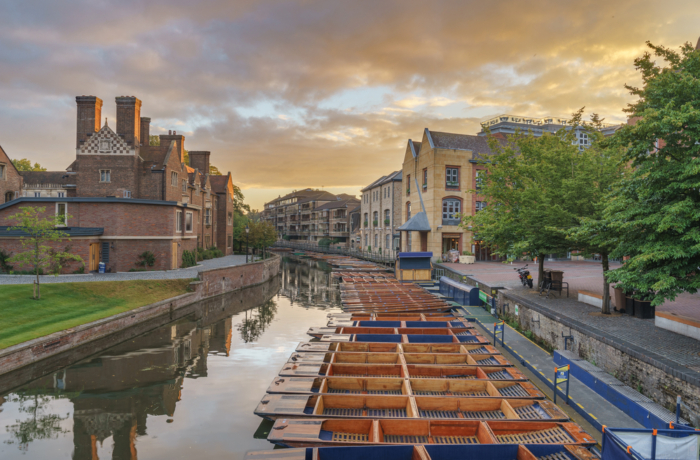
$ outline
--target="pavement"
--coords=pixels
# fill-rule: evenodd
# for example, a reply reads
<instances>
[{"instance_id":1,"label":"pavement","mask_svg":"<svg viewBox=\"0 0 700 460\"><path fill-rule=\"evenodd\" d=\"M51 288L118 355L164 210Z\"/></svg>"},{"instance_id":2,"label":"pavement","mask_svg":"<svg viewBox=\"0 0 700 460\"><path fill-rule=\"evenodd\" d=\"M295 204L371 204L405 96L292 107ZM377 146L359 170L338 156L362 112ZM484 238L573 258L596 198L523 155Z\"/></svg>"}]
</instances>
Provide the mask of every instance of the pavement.
<instances>
[{"instance_id":1,"label":"pavement","mask_svg":"<svg viewBox=\"0 0 700 460\"><path fill-rule=\"evenodd\" d=\"M569 405L566 404L566 399L564 395L565 385L560 385L557 394L557 405L599 442L602 440L601 426L643 428L643 426L577 379L571 375L569 386ZM527 375L531 382L551 399L553 398L553 377L555 365L552 355L506 324L504 337L506 347L502 346L500 340L492 340L498 350L513 364ZM483 336L492 338L493 325L497 319L480 307L463 307L469 314L477 319L477 327Z\"/></svg>"},{"instance_id":2,"label":"pavement","mask_svg":"<svg viewBox=\"0 0 700 460\"><path fill-rule=\"evenodd\" d=\"M700 381L700 341L689 337L656 327L653 319L644 320L626 315L600 316L600 309L577 301L577 290L586 290L602 293L602 268L599 263L580 261L570 262L545 262L545 267L564 271L564 281L570 282L570 295L567 299L565 292L561 297L556 293L550 294L549 299L538 295L538 291L524 287L512 269L523 265L509 265L491 262L482 262L470 265L460 264L443 264L450 268L493 286L498 285L508 287L509 293L547 310L561 318L565 318L606 338L617 347L632 355L641 354L647 361L652 360L656 366L674 375L681 373L689 377L694 381ZM675 312L683 309L685 315L692 316L700 321L700 295L688 295L689 301L685 298L657 307L657 311ZM536 265L531 264L532 271L536 273Z\"/></svg>"},{"instance_id":3,"label":"pavement","mask_svg":"<svg viewBox=\"0 0 700 460\"><path fill-rule=\"evenodd\" d=\"M185 279L197 278L199 272L204 270L246 264L246 255L230 255L224 257L200 261L198 266L182 269L163 271L126 272L98 274L100 273L91 273L79 275L44 275L39 277L42 284L76 282L115 281L142 280ZM21 284L32 284L36 278L34 275L0 275L0 285Z\"/></svg>"},{"instance_id":4,"label":"pavement","mask_svg":"<svg viewBox=\"0 0 700 460\"><path fill-rule=\"evenodd\" d=\"M584 261L545 261L544 268L564 271L564 281L569 284L569 293L571 298L577 299L579 290L585 290L602 296L603 290L602 264L598 262ZM444 263L441 264L461 273L471 275L478 280L490 285L496 284L506 287L522 286L513 268L521 268L525 263L504 264L499 262L476 262L475 264ZM700 294L689 294L685 293L680 295L673 301L669 301L657 307L656 311L668 313L700 322ZM537 262L530 262L529 267L536 283L537 281ZM620 268L620 263L611 262L610 269ZM611 286L610 295L614 300L614 293Z\"/></svg>"}]
</instances>

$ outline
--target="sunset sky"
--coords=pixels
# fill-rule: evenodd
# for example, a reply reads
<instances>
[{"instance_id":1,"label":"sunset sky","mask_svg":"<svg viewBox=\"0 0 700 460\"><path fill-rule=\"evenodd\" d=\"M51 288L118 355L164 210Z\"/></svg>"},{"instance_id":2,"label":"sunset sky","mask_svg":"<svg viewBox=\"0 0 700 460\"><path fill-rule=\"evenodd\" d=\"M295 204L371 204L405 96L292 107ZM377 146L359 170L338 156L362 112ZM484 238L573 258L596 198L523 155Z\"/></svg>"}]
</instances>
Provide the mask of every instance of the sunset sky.
<instances>
[{"instance_id":1,"label":"sunset sky","mask_svg":"<svg viewBox=\"0 0 700 460\"><path fill-rule=\"evenodd\" d=\"M104 100L103 115L115 127L115 96L133 95L143 100L142 115L152 117L152 135L174 130L186 134L186 149L212 151L212 162L223 172L230 171L253 208L293 189L311 187L354 194L378 177L400 168L407 138L420 139L423 128L476 135L482 118L501 113L534 116L566 116L582 106L612 122L624 121L622 109L631 99L622 85L639 83L632 60L643 53L646 40L676 48L688 40L694 44L700 34L700 8L697 1L562 1L497 1L327 0L69 1L0 0L0 144L12 158L28 158L54 170L63 170L75 159L75 95L96 95Z\"/></svg>"}]
</instances>

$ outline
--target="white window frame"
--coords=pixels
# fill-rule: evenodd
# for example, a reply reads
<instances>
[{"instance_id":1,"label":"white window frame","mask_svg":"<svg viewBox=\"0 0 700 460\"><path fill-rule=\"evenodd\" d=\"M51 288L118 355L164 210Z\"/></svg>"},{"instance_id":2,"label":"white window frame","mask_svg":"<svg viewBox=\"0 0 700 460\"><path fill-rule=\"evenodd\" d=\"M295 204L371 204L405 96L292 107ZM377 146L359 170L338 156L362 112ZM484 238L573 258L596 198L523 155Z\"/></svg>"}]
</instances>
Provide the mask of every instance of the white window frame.
<instances>
[{"instance_id":1,"label":"white window frame","mask_svg":"<svg viewBox=\"0 0 700 460\"><path fill-rule=\"evenodd\" d=\"M185 232L188 233L193 233L194 229L194 225L193 212L186 212L185 215Z\"/></svg>"},{"instance_id":2,"label":"white window frame","mask_svg":"<svg viewBox=\"0 0 700 460\"><path fill-rule=\"evenodd\" d=\"M233 225L233 214L234 213L230 212L228 214L228 225Z\"/></svg>"},{"instance_id":3,"label":"white window frame","mask_svg":"<svg viewBox=\"0 0 700 460\"><path fill-rule=\"evenodd\" d=\"M185 194L187 193L187 180L183 179L182 182L182 193Z\"/></svg>"},{"instance_id":4,"label":"white window frame","mask_svg":"<svg viewBox=\"0 0 700 460\"><path fill-rule=\"evenodd\" d=\"M0 180L6 180L6 176L7 166L5 163L0 163Z\"/></svg>"},{"instance_id":5,"label":"white window frame","mask_svg":"<svg viewBox=\"0 0 700 460\"><path fill-rule=\"evenodd\" d=\"M461 214L461 204L460 200L452 198L447 198L442 200L442 218L443 222L446 220L458 220L457 214Z\"/></svg>"},{"instance_id":6,"label":"white window frame","mask_svg":"<svg viewBox=\"0 0 700 460\"><path fill-rule=\"evenodd\" d=\"M176 210L176 232L182 232L183 221L182 217L183 215L183 211L178 210L177 212Z\"/></svg>"},{"instance_id":7,"label":"white window frame","mask_svg":"<svg viewBox=\"0 0 700 460\"><path fill-rule=\"evenodd\" d=\"M127 190L124 190L123 193L123 197L126 198L132 198L132 196L131 191Z\"/></svg>"},{"instance_id":8,"label":"white window frame","mask_svg":"<svg viewBox=\"0 0 700 460\"><path fill-rule=\"evenodd\" d=\"M41 197L41 192L34 192L34 197Z\"/></svg>"},{"instance_id":9,"label":"white window frame","mask_svg":"<svg viewBox=\"0 0 700 460\"><path fill-rule=\"evenodd\" d=\"M65 192L57 192L57 197L61 198L65 198Z\"/></svg>"},{"instance_id":10,"label":"white window frame","mask_svg":"<svg viewBox=\"0 0 700 460\"><path fill-rule=\"evenodd\" d=\"M211 225L211 208L206 207L205 210L204 217L205 225Z\"/></svg>"},{"instance_id":11,"label":"white window frame","mask_svg":"<svg viewBox=\"0 0 700 460\"><path fill-rule=\"evenodd\" d=\"M111 183L111 170L109 169L101 169L100 172L100 182L103 183ZM105 179L106 177L106 180L102 180Z\"/></svg>"},{"instance_id":12,"label":"white window frame","mask_svg":"<svg viewBox=\"0 0 700 460\"><path fill-rule=\"evenodd\" d=\"M177 172L173 171L172 173L171 171L171 186L176 187L178 186L178 176Z\"/></svg>"},{"instance_id":13,"label":"white window frame","mask_svg":"<svg viewBox=\"0 0 700 460\"><path fill-rule=\"evenodd\" d=\"M67 215L68 217L68 212L67 203L65 202L57 202L55 205L55 215L57 219L57 223L56 226L59 227L67 227L68 222ZM63 206L64 210L64 215L63 213L64 218L62 224L58 222L58 219L60 215L59 212L59 207L60 207Z\"/></svg>"}]
</instances>

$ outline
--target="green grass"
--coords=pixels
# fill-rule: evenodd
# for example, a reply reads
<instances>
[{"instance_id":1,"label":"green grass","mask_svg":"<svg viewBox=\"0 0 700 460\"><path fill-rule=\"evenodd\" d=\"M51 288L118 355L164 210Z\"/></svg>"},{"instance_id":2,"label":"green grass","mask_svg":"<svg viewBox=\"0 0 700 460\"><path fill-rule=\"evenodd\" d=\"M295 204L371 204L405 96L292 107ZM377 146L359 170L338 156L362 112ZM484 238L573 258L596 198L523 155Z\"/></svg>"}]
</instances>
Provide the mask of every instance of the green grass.
<instances>
[{"instance_id":1,"label":"green grass","mask_svg":"<svg viewBox=\"0 0 700 460\"><path fill-rule=\"evenodd\" d=\"M41 286L41 300L32 300L32 285L6 285L0 287L0 350L16 344L130 310L162 300L186 293L190 279L180 280L145 280L114 282L101 282L46 284Z\"/></svg>"}]
</instances>

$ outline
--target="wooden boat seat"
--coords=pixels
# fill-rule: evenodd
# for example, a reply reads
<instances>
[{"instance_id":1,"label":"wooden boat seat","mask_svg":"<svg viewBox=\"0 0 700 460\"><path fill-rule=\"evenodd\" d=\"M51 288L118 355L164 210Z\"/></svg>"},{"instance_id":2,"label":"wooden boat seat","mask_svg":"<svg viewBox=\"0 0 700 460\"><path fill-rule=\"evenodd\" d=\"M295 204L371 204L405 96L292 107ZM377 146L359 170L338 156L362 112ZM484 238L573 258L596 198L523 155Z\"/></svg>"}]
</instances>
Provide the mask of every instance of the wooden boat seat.
<instances>
[{"instance_id":1,"label":"wooden boat seat","mask_svg":"<svg viewBox=\"0 0 700 460\"><path fill-rule=\"evenodd\" d=\"M439 410L426 410L420 409L420 416L424 418L439 419L446 419L459 418L459 411Z\"/></svg>"},{"instance_id":2,"label":"wooden boat seat","mask_svg":"<svg viewBox=\"0 0 700 460\"><path fill-rule=\"evenodd\" d=\"M502 410L494 410L492 411L462 411L461 413L465 419L505 419L506 417Z\"/></svg>"},{"instance_id":3,"label":"wooden boat seat","mask_svg":"<svg viewBox=\"0 0 700 460\"><path fill-rule=\"evenodd\" d=\"M534 404L530 406L525 406L514 408L514 410L518 415L522 419L539 420L546 419L550 418L549 414L541 408L539 404Z\"/></svg>"},{"instance_id":4,"label":"wooden boat seat","mask_svg":"<svg viewBox=\"0 0 700 460\"><path fill-rule=\"evenodd\" d=\"M511 376L505 370L501 370L501 371L490 372L486 372L487 375L489 379L496 380L510 380Z\"/></svg>"},{"instance_id":5,"label":"wooden boat seat","mask_svg":"<svg viewBox=\"0 0 700 460\"><path fill-rule=\"evenodd\" d=\"M498 388L499 394L504 397L529 397L530 393L523 387L519 383L511 386L506 387Z\"/></svg>"},{"instance_id":6,"label":"wooden boat seat","mask_svg":"<svg viewBox=\"0 0 700 460\"><path fill-rule=\"evenodd\" d=\"M517 433L501 435L496 435L497 440L501 443L506 444L551 444L570 443L574 442L573 438L562 428L558 426L552 428L541 430L521 433Z\"/></svg>"},{"instance_id":7,"label":"wooden boat seat","mask_svg":"<svg viewBox=\"0 0 700 460\"><path fill-rule=\"evenodd\" d=\"M385 434L383 437L385 443L418 444L427 444L429 441L427 436L413 435L401 435L395 434L389 435Z\"/></svg>"},{"instance_id":8,"label":"wooden boat seat","mask_svg":"<svg viewBox=\"0 0 700 460\"><path fill-rule=\"evenodd\" d=\"M477 365L498 365L502 364L495 358L491 357L483 359L477 360L476 361Z\"/></svg>"},{"instance_id":9,"label":"wooden boat seat","mask_svg":"<svg viewBox=\"0 0 700 460\"><path fill-rule=\"evenodd\" d=\"M433 436L433 444L448 444L452 445L463 444L480 444L476 436Z\"/></svg>"},{"instance_id":10,"label":"wooden boat seat","mask_svg":"<svg viewBox=\"0 0 700 460\"><path fill-rule=\"evenodd\" d=\"M329 440L336 442L368 442L368 434L364 433L352 433L334 432L330 432L322 430L320 436L322 440L326 436L326 432L330 434Z\"/></svg>"}]
</instances>

